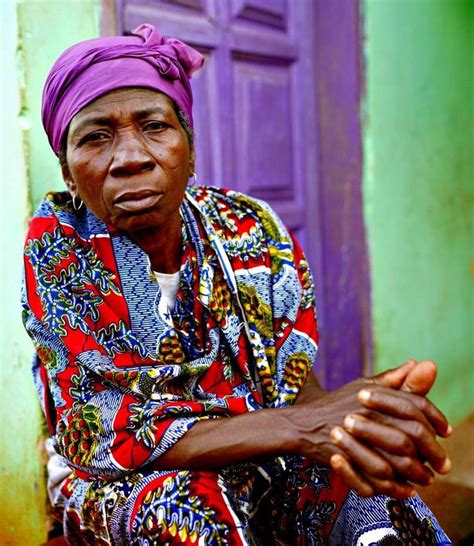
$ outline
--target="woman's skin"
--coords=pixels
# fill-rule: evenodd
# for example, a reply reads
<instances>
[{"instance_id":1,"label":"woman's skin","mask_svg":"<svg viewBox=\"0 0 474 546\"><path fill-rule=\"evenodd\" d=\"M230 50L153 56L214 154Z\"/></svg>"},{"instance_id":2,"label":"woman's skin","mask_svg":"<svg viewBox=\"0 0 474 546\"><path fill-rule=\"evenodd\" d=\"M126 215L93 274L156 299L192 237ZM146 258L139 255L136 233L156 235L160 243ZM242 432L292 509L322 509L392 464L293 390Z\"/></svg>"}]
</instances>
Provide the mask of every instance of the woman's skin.
<instances>
[{"instance_id":1,"label":"woman's skin","mask_svg":"<svg viewBox=\"0 0 474 546\"><path fill-rule=\"evenodd\" d=\"M188 180L194 171L194 151L168 97L155 91L137 88L110 92L82 109L73 119L69 127L67 142L67 167L63 167L63 176L72 195L79 196L92 211L103 221L124 231L149 255L153 269L165 273L177 272L180 264L181 224L179 210Z\"/></svg>"},{"instance_id":2,"label":"woman's skin","mask_svg":"<svg viewBox=\"0 0 474 546\"><path fill-rule=\"evenodd\" d=\"M430 361L419 363L410 360L405 365L380 375L354 381L331 393L325 392L311 373L294 406L280 409L264 409L239 416L200 421L151 466L156 469L177 468L211 469L242 461L274 457L286 453L304 455L324 464L330 464L352 489L365 496L383 493L394 497L405 498L414 492L411 483L426 485L433 480L433 470L440 473L449 471L451 463L435 436L449 436L450 428L445 416L424 396L430 391L436 377L436 366ZM177 272L180 264L181 224L179 210L188 180L194 171L194 151L168 97L150 89L128 88L108 93L85 107L72 120L68 130L66 164L63 168L63 175L71 194L80 198L104 222L123 231L148 254L154 270L169 273Z\"/></svg>"}]
</instances>

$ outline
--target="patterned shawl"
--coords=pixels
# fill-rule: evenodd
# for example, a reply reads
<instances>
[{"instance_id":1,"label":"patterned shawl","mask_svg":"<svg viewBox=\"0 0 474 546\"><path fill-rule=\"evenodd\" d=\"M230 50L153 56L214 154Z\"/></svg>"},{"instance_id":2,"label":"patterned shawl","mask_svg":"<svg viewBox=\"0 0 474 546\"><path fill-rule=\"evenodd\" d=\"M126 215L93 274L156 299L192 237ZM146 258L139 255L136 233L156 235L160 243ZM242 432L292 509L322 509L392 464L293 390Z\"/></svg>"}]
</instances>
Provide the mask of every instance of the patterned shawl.
<instances>
[{"instance_id":1,"label":"patterned shawl","mask_svg":"<svg viewBox=\"0 0 474 546\"><path fill-rule=\"evenodd\" d=\"M48 193L31 223L25 244L24 323L37 348L32 371L56 447L80 477L116 478L155 460L175 443L197 420L237 415L264 407L280 407L293 403L315 359L317 346L313 285L308 265L300 248L272 210L263 202L232 191L206 187L189 187L181 207L183 247L179 289L174 310L170 313L161 301L161 293L145 253L124 234L104 224L87 208L75 212L68 193Z\"/></svg>"}]
</instances>

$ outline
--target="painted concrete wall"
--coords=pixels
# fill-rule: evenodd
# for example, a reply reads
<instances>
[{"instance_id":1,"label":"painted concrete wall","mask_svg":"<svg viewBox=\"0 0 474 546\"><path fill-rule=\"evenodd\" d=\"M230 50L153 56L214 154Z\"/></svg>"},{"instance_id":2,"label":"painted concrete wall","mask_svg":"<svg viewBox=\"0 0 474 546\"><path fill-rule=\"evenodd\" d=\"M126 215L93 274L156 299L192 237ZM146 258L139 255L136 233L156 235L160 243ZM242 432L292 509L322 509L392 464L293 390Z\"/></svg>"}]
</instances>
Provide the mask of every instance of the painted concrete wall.
<instances>
[{"instance_id":1,"label":"painted concrete wall","mask_svg":"<svg viewBox=\"0 0 474 546\"><path fill-rule=\"evenodd\" d=\"M28 218L42 195L50 189L63 187L57 162L44 138L39 115L41 91L47 71L60 52L73 42L98 35L98 10L95 0L26 0L19 2L12 0L1 0L1 62L2 78L0 147L2 171L0 182L0 216L1 220L0 243L2 266L0 270L0 284L2 291L0 311L1 359L1 393L0 496L2 503L0 530L0 545L34 546L43 542L46 536L46 501L44 483L44 470L38 448L42 419L30 372L32 345L22 327L19 300L21 276L22 246Z\"/></svg>"},{"instance_id":2,"label":"painted concrete wall","mask_svg":"<svg viewBox=\"0 0 474 546\"><path fill-rule=\"evenodd\" d=\"M473 244L474 158L473 91L474 80L473 49L474 2L467 0L364 0L362 4L365 36L366 96L363 108L364 172L363 188L366 224L371 266L373 334L376 370L381 370L412 357L419 359L431 358L439 363L439 378L432 397L455 422L461 419L473 407L474 387L473 360L474 356L473 277L472 248Z\"/></svg>"},{"instance_id":3,"label":"painted concrete wall","mask_svg":"<svg viewBox=\"0 0 474 546\"><path fill-rule=\"evenodd\" d=\"M1 449L0 494L2 501L2 521L0 531L0 544L27 544L26 537L33 536L38 545L45 515L42 473L36 447L40 424L29 368L31 357L31 346L21 324L18 300L21 275L21 250L29 209L27 176L24 160L24 128L27 121L22 117L20 91L17 85L16 26L16 7L13 1L2 5L1 36L2 74L9 74L8 78L2 79L2 105L9 105L2 112L0 146L2 171L1 182L0 215L1 221L0 238L2 267L0 271L0 282L2 293L0 310L1 362Z\"/></svg>"}]
</instances>

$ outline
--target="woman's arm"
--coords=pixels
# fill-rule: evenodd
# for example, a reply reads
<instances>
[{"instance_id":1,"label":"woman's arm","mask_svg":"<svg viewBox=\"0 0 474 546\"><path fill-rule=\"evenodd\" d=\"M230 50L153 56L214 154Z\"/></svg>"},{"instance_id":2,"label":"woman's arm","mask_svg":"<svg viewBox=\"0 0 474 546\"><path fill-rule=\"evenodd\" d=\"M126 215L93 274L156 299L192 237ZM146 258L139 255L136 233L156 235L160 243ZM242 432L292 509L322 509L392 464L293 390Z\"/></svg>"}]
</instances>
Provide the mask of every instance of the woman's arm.
<instances>
[{"instance_id":1,"label":"woman's arm","mask_svg":"<svg viewBox=\"0 0 474 546\"><path fill-rule=\"evenodd\" d=\"M176 443L168 451L153 462L150 466L155 469L183 468L202 469L209 469L221 467L244 461L275 457L295 450L295 439L292 431L286 425L283 415L285 410L279 409L263 409L233 417L202 420L198 422Z\"/></svg>"},{"instance_id":2,"label":"woman's arm","mask_svg":"<svg viewBox=\"0 0 474 546\"><path fill-rule=\"evenodd\" d=\"M398 497L407 497L413 490L406 480L426 485L431 479L432 473L419 459L426 460L438 473L447 471L447 456L436 440L436 434L446 435L449 426L445 418L433 405L417 394L399 391L389 385L401 387L412 366L405 366L369 379L354 381L331 393L326 393L319 385L314 376L310 376L294 407L278 409L263 409L236 417L213 419L198 422L170 449L149 466L156 469L177 468L211 469L243 461L277 456L286 453L301 454L326 465L335 457L334 467L351 486L363 495L383 493ZM362 425L359 421L354 436L346 432L343 440L334 442L334 428L339 431L349 415L365 416ZM359 393L370 388L373 400L377 399L377 410L368 410L359 403ZM407 410L402 417L399 408L404 405ZM340 459L344 453L345 464L341 466Z\"/></svg>"}]
</instances>

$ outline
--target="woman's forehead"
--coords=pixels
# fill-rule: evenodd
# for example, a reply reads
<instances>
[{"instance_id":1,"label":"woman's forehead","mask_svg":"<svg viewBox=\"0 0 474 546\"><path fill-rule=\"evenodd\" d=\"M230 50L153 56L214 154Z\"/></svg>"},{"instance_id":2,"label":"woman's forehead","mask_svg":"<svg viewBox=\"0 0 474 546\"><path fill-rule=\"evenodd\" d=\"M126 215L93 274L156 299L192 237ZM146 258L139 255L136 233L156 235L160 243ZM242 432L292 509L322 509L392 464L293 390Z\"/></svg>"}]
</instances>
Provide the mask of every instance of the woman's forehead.
<instances>
[{"instance_id":1,"label":"woman's forehead","mask_svg":"<svg viewBox=\"0 0 474 546\"><path fill-rule=\"evenodd\" d=\"M165 94L155 90L139 87L129 87L111 91L99 97L82 108L78 113L86 113L97 110L103 110L109 107L114 107L123 105L124 108L129 107L136 102L142 102L148 104L155 104L163 108L174 108L172 100Z\"/></svg>"},{"instance_id":2,"label":"woman's forehead","mask_svg":"<svg viewBox=\"0 0 474 546\"><path fill-rule=\"evenodd\" d=\"M95 119L126 114L141 115L145 115L150 113L167 114L174 113L175 109L174 104L168 96L155 90L143 88L126 88L112 91L103 95L87 105L78 112L71 121L70 128L71 130L75 129L78 125Z\"/></svg>"}]
</instances>

